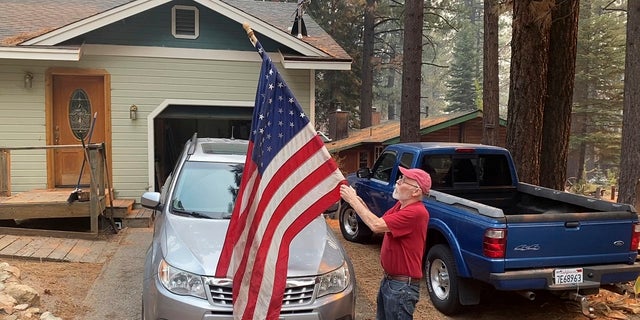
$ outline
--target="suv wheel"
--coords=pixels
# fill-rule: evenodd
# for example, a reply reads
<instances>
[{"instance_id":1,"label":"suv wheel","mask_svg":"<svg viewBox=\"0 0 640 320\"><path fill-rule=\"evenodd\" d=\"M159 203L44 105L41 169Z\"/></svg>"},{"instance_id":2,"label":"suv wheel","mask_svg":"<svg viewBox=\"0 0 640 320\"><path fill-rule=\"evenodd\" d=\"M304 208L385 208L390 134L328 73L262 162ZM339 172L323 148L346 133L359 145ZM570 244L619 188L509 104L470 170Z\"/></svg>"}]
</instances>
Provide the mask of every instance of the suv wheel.
<instances>
[{"instance_id":1,"label":"suv wheel","mask_svg":"<svg viewBox=\"0 0 640 320\"><path fill-rule=\"evenodd\" d=\"M354 209L347 203L343 202L340 209L339 219L341 232L344 238L349 241L354 242L363 243L369 241L371 237L372 232L358 217Z\"/></svg>"}]
</instances>

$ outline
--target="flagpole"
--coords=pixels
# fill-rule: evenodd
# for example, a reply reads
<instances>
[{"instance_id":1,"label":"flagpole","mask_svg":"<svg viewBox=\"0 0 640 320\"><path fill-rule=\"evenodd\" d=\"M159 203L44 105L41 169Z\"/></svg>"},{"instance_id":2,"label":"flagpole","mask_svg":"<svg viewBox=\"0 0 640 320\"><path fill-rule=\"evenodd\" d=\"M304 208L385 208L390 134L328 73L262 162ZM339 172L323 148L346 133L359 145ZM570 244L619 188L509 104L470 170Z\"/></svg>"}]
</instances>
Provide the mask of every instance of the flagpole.
<instances>
[{"instance_id":1,"label":"flagpole","mask_svg":"<svg viewBox=\"0 0 640 320\"><path fill-rule=\"evenodd\" d=\"M244 24L243 22L243 27L245 30L253 46L255 47L257 40L257 39L254 34L254 32L251 28L247 22L245 22Z\"/></svg>"}]
</instances>

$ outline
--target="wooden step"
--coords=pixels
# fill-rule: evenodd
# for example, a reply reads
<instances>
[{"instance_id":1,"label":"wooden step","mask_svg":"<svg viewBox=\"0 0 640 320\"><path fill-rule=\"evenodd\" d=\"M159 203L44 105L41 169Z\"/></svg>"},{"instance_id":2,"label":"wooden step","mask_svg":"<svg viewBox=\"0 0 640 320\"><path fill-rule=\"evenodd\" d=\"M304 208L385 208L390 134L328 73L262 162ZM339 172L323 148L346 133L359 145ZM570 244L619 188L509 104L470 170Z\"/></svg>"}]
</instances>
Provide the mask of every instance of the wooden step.
<instances>
[{"instance_id":1,"label":"wooden step","mask_svg":"<svg viewBox=\"0 0 640 320\"><path fill-rule=\"evenodd\" d=\"M113 214L111 211L110 203L108 199L106 201L106 206L104 212L105 216L109 217L113 216L113 218L124 218L128 216L133 210L135 202L135 200L131 199L113 199Z\"/></svg>"},{"instance_id":2,"label":"wooden step","mask_svg":"<svg viewBox=\"0 0 640 320\"><path fill-rule=\"evenodd\" d=\"M147 228L152 226L154 219L153 210L146 208L136 208L132 209L130 213L122 219L123 227L138 228Z\"/></svg>"}]
</instances>

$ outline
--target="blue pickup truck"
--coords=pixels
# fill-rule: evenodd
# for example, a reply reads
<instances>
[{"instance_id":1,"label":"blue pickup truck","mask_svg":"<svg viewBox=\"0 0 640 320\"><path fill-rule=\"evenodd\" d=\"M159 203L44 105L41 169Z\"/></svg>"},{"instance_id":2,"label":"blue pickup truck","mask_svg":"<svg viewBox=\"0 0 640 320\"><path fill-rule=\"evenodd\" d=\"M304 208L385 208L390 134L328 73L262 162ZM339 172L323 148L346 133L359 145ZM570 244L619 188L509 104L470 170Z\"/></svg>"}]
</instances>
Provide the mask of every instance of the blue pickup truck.
<instances>
[{"instance_id":1,"label":"blue pickup truck","mask_svg":"<svg viewBox=\"0 0 640 320\"><path fill-rule=\"evenodd\" d=\"M400 173L398 167L421 168L431 174L432 190L424 202L430 214L423 265L426 282L433 305L444 314L451 315L462 311L466 305L478 304L485 288L517 292L530 299L535 299L535 291L546 290L580 302L584 315L591 316L586 295L597 293L601 287L632 281L640 275L640 266L636 261L640 229L637 212L633 206L605 201L519 182L511 155L506 149L487 145L440 143L401 143L388 146L379 157L372 168L363 168L346 177L349 182L375 215L382 216L395 202L391 194ZM347 203L341 201L339 212L340 231L348 241L365 242L371 238L371 231L359 218Z\"/></svg>"}]
</instances>

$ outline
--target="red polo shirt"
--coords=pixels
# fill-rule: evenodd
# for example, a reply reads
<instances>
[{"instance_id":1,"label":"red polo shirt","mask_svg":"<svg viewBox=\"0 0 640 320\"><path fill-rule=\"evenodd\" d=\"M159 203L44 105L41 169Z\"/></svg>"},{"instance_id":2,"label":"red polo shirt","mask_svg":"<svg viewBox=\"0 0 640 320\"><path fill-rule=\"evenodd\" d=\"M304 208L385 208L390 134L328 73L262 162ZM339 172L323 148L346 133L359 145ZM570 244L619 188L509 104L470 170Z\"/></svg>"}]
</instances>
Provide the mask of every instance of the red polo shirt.
<instances>
[{"instance_id":1,"label":"red polo shirt","mask_svg":"<svg viewBox=\"0 0 640 320\"><path fill-rule=\"evenodd\" d=\"M400 202L398 202L382 216L390 231L385 233L382 244L380 256L381 263L384 270L387 274L409 276L415 278L422 278L422 260L425 248L429 214L422 201L418 201L400 209Z\"/></svg>"}]
</instances>

